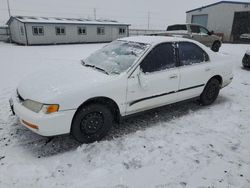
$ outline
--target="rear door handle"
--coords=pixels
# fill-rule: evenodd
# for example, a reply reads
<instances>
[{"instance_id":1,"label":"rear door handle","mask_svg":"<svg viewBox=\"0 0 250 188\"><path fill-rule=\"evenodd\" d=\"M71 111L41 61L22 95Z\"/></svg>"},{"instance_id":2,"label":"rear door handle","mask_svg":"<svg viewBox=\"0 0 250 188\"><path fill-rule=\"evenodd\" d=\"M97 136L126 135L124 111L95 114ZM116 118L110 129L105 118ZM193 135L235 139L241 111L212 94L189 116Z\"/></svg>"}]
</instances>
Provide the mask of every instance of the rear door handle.
<instances>
[{"instance_id":1,"label":"rear door handle","mask_svg":"<svg viewBox=\"0 0 250 188\"><path fill-rule=\"evenodd\" d=\"M170 75L169 78L171 79L175 79L179 77L175 74L174 75Z\"/></svg>"},{"instance_id":2,"label":"rear door handle","mask_svg":"<svg viewBox=\"0 0 250 188\"><path fill-rule=\"evenodd\" d=\"M211 70L211 68L205 68L206 73L207 72Z\"/></svg>"}]
</instances>

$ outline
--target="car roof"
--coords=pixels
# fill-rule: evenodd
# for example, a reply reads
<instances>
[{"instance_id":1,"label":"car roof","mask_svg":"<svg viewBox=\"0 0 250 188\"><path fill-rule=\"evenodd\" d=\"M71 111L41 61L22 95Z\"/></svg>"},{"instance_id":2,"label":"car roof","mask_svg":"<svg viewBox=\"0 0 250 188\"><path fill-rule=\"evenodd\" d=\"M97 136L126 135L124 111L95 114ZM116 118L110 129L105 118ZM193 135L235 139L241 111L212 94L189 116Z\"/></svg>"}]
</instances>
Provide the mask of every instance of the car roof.
<instances>
[{"instance_id":1,"label":"car roof","mask_svg":"<svg viewBox=\"0 0 250 188\"><path fill-rule=\"evenodd\" d=\"M134 37L130 37L119 39L121 41L125 41L141 43L155 45L160 43L169 42L182 42L184 41L191 42L195 43L195 41L188 39L180 37L163 36L132 36Z\"/></svg>"},{"instance_id":2,"label":"car roof","mask_svg":"<svg viewBox=\"0 0 250 188\"><path fill-rule=\"evenodd\" d=\"M196 23L181 23L177 24L170 25L167 27L171 26L182 25L192 25L197 26L201 26L205 27L203 25Z\"/></svg>"}]
</instances>

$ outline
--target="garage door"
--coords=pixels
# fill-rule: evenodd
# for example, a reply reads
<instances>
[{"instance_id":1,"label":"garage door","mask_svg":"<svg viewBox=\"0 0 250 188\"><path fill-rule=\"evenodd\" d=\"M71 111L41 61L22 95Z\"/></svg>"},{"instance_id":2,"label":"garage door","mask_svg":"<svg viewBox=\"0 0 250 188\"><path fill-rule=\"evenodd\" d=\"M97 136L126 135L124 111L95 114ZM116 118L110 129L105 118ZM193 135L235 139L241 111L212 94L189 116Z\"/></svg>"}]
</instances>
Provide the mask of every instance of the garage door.
<instances>
[{"instance_id":1,"label":"garage door","mask_svg":"<svg viewBox=\"0 0 250 188\"><path fill-rule=\"evenodd\" d=\"M205 27L207 27L208 19L208 15L193 15L192 18L192 23L200 24L201 25Z\"/></svg>"},{"instance_id":2,"label":"garage door","mask_svg":"<svg viewBox=\"0 0 250 188\"><path fill-rule=\"evenodd\" d=\"M232 37L234 42L238 42L241 41L240 36L243 34L250 34L250 12L244 11L246 12L235 12L233 25L232 32Z\"/></svg>"}]
</instances>

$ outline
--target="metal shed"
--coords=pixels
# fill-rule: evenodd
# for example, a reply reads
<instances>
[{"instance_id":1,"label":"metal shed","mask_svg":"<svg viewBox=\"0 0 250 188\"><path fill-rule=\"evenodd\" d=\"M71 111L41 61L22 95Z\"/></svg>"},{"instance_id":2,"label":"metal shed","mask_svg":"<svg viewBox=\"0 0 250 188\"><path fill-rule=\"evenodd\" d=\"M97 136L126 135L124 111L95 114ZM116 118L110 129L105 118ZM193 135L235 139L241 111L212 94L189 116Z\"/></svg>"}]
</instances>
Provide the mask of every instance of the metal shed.
<instances>
[{"instance_id":1,"label":"metal shed","mask_svg":"<svg viewBox=\"0 0 250 188\"><path fill-rule=\"evenodd\" d=\"M202 25L213 31L222 35L223 37L223 41L228 42L236 42L241 41L241 35L246 33L250 33L250 2L226 1L221 1L216 3L205 6L191 10L186 12L186 23L197 23Z\"/></svg>"},{"instance_id":2,"label":"metal shed","mask_svg":"<svg viewBox=\"0 0 250 188\"><path fill-rule=\"evenodd\" d=\"M86 19L64 18L33 17L29 16L12 16L7 23L10 29L11 40L16 43L26 45L54 44L84 43L109 42L119 38L125 37L129 35L129 24L125 24L110 20L90 20Z\"/></svg>"},{"instance_id":3,"label":"metal shed","mask_svg":"<svg viewBox=\"0 0 250 188\"><path fill-rule=\"evenodd\" d=\"M5 26L0 26L0 41L8 41L9 39L9 30L8 26L7 26L3 25Z\"/></svg>"}]
</instances>

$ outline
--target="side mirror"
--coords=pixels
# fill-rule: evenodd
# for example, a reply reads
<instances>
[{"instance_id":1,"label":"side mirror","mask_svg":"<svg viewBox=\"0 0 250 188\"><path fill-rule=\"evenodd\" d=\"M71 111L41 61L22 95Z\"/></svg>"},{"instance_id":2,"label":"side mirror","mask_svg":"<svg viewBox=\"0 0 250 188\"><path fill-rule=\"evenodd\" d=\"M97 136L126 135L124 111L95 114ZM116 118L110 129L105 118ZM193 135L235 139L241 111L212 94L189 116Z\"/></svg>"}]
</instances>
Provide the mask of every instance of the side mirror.
<instances>
[{"instance_id":1,"label":"side mirror","mask_svg":"<svg viewBox=\"0 0 250 188\"><path fill-rule=\"evenodd\" d=\"M141 69L140 67L139 70L137 74L138 83L139 87L143 89L147 89L148 87L148 85L146 81L145 80L145 75Z\"/></svg>"},{"instance_id":2,"label":"side mirror","mask_svg":"<svg viewBox=\"0 0 250 188\"><path fill-rule=\"evenodd\" d=\"M209 32L209 35L214 35L214 31L213 30Z\"/></svg>"},{"instance_id":3,"label":"side mirror","mask_svg":"<svg viewBox=\"0 0 250 188\"><path fill-rule=\"evenodd\" d=\"M137 77L139 85L142 86L141 75L142 75L142 71L140 67L139 66L139 70L137 74Z\"/></svg>"}]
</instances>

